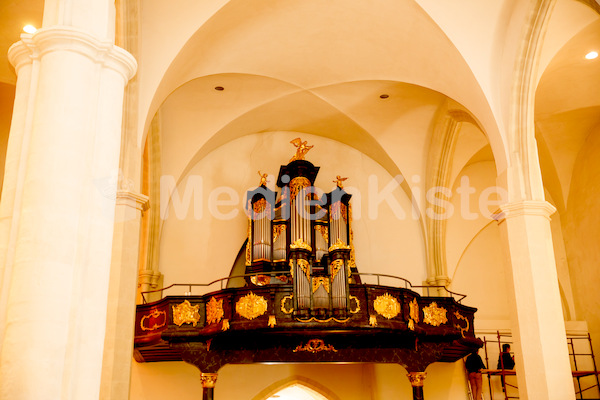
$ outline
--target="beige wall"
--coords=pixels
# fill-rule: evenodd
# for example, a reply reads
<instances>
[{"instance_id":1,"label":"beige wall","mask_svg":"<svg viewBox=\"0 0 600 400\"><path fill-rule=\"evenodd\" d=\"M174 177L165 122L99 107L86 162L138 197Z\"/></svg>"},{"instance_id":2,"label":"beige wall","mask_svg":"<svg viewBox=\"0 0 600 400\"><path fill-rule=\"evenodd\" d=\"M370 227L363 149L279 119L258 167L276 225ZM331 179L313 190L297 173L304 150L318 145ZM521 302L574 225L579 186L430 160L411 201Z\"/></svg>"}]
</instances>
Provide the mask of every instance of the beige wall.
<instances>
[{"instance_id":1,"label":"beige wall","mask_svg":"<svg viewBox=\"0 0 600 400\"><path fill-rule=\"evenodd\" d=\"M249 135L226 144L210 153L191 169L188 175L177 188L182 198L187 187L202 188L202 193L196 190L195 195L201 198L201 218L195 220L193 210L194 202L190 201L190 207L184 210L184 219L178 219L172 202L168 219L164 221L161 237L160 260L160 271L165 275L165 284L188 282L205 282L228 276L240 248L246 237L247 219L241 207L246 190L256 187L259 181L258 170L271 174L269 185L273 190L280 165L285 164L294 153L293 147L289 142L301 133L281 132ZM412 217L411 203L406 193L399 186L393 191L391 207L385 200L377 206L376 194L369 190L369 184L379 192L394 179L380 164L351 147L320 137L303 134L302 138L315 146L305 158L321 168L314 186L328 192L336 186L332 182L337 174L350 178L344 183L347 190L355 193L353 199L354 234L358 272L380 273L401 276L419 286L425 278L425 247L419 220ZM210 193L222 186L229 187L239 199L236 206L223 206L216 208L220 214L237 213L235 217L225 220L212 213L209 206ZM222 201L229 196L221 195Z\"/></svg>"},{"instance_id":2,"label":"beige wall","mask_svg":"<svg viewBox=\"0 0 600 400\"><path fill-rule=\"evenodd\" d=\"M589 134L575 164L573 178L569 195L569 206L563 219L566 247L571 275L577 314L580 319L587 320L590 331L594 339L594 347L596 354L600 354L600 315L598 311L600 307L600 275L597 270L600 263L600 247L598 243L600 236L600 179L600 133L597 127Z\"/></svg>"},{"instance_id":3,"label":"beige wall","mask_svg":"<svg viewBox=\"0 0 600 400\"><path fill-rule=\"evenodd\" d=\"M394 364L349 364L345 365L313 364L257 365L227 365L220 370L214 397L220 399L263 400L289 384L296 382L303 384L323 395L329 400L387 400L397 398L412 398L412 390L404 368ZM200 384L198 371L193 367L182 362L172 363L134 364L131 394L131 400L152 400L164 398L176 398L180 400L197 400L201 395L202 389ZM427 375L423 392L428 400L445 400L466 399L466 381L461 362L453 364L433 364L427 370Z\"/></svg>"}]
</instances>

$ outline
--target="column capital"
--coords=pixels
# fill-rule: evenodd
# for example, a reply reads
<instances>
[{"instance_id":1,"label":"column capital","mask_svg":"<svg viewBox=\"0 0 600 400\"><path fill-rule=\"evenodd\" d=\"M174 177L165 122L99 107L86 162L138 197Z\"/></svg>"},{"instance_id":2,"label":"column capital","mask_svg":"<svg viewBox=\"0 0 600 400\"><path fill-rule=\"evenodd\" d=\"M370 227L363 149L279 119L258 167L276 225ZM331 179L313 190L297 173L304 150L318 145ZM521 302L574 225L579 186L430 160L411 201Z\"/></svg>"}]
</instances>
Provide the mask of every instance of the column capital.
<instances>
[{"instance_id":1,"label":"column capital","mask_svg":"<svg viewBox=\"0 0 600 400\"><path fill-rule=\"evenodd\" d=\"M145 195L138 193L126 190L118 190L116 197L116 205L124 205L139 210L144 211L149 208L149 197Z\"/></svg>"},{"instance_id":2,"label":"column capital","mask_svg":"<svg viewBox=\"0 0 600 400\"><path fill-rule=\"evenodd\" d=\"M83 30L70 26L53 26L47 28L43 28L32 34L21 34L21 40L10 47L8 53L9 62L13 65L18 73L21 66L38 59L45 54L57 51L68 51L80 54L101 65L117 72L122 76L126 83L134 76L137 69L137 63L135 59L130 53L106 40L100 40Z\"/></svg>"},{"instance_id":3,"label":"column capital","mask_svg":"<svg viewBox=\"0 0 600 400\"><path fill-rule=\"evenodd\" d=\"M539 201L528 200L509 203L503 205L497 210L493 216L499 223L509 218L521 216L541 216L550 220L550 216L556 212L556 209L553 205L546 201Z\"/></svg>"},{"instance_id":4,"label":"column capital","mask_svg":"<svg viewBox=\"0 0 600 400\"><path fill-rule=\"evenodd\" d=\"M214 388L215 386L218 375L218 373L201 373L200 377L203 389L204 388Z\"/></svg>"},{"instance_id":5,"label":"column capital","mask_svg":"<svg viewBox=\"0 0 600 400\"><path fill-rule=\"evenodd\" d=\"M423 387L425 378L426 378L427 374L426 372L411 372L407 374L412 387Z\"/></svg>"}]
</instances>

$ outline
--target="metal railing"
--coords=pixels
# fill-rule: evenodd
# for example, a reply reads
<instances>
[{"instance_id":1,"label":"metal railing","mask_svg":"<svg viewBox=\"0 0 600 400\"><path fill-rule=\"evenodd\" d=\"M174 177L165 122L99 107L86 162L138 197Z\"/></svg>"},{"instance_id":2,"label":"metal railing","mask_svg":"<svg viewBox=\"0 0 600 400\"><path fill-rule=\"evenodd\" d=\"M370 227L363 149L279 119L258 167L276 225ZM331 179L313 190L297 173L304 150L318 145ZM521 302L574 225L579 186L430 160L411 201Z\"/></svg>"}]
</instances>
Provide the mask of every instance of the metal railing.
<instances>
[{"instance_id":1,"label":"metal railing","mask_svg":"<svg viewBox=\"0 0 600 400\"><path fill-rule=\"evenodd\" d=\"M467 296L465 295L448 290L445 286L437 285L412 285L411 282L404 278L392 275L371 273L353 273L352 276L357 275L361 277L375 277L375 285L380 286L387 286L399 288L403 286L406 289L411 290L420 289L423 296L431 296L431 292L434 291L434 296L439 297L450 297L459 303ZM235 279L245 278L257 276L268 276L275 277L284 275L285 276L289 275L289 271L272 271L274 272L256 273L230 276L218 279L208 283L184 283L186 284L175 283L163 288L154 290L141 292L143 304L147 304L146 294L161 293L161 298L164 298L164 292L174 288L186 287L188 289L183 295L192 295L192 288L208 288L219 283L219 289L214 290L222 290L228 287L230 282ZM398 280L403 282L403 285L381 285L384 279ZM361 284L373 284L366 282L361 282Z\"/></svg>"},{"instance_id":2,"label":"metal railing","mask_svg":"<svg viewBox=\"0 0 600 400\"><path fill-rule=\"evenodd\" d=\"M364 273L353 273L353 275L366 276L372 276L376 277L376 285L381 286L382 284L381 282L382 278L389 278L397 280L400 280L404 282L404 288L411 290L417 289L421 289L421 294L425 296L431 296L431 292L435 290L438 293L434 293L435 296L444 297L453 297L459 304L467 295L451 291L444 286L438 285L412 285L411 282L404 278L386 274ZM361 282L364 284L369 284L366 282ZM393 285L393 287L398 287L400 286ZM440 295L440 292L445 293ZM388 286L387 284L382 286Z\"/></svg>"}]
</instances>

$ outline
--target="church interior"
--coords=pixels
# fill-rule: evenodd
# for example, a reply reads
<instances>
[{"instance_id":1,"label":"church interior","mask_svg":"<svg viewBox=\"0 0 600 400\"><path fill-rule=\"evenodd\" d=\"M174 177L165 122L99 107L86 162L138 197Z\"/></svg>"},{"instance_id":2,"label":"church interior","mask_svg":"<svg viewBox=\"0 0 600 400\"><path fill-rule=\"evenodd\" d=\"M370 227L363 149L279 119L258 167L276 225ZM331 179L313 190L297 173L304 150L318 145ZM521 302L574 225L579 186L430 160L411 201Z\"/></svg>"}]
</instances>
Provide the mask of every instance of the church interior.
<instances>
[{"instance_id":1,"label":"church interior","mask_svg":"<svg viewBox=\"0 0 600 400\"><path fill-rule=\"evenodd\" d=\"M600 355L600 200L600 1L594 0L144 0L10 0L0 3L0 287L0 399L361 400L415 399L473 400L462 357L477 349L490 373L483 373L483 399L600 399L596 355ZM502 343L510 343L516 369L505 375L496 366ZM326 214L310 221L295 214L302 208ZM287 200L291 211L284 217L279 210ZM250 218L267 209L267 219ZM184 308L192 319L178 320ZM441 310L449 319L435 319Z\"/></svg>"}]
</instances>

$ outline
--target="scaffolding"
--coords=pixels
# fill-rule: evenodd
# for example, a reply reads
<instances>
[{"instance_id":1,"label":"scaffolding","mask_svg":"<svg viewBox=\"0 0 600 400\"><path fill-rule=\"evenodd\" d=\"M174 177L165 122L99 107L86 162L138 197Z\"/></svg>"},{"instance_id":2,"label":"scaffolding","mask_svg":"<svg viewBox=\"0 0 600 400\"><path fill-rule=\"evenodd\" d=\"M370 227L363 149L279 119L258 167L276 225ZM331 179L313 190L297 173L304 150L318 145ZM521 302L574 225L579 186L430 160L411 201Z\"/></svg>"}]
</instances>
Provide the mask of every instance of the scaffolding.
<instances>
[{"instance_id":1,"label":"scaffolding","mask_svg":"<svg viewBox=\"0 0 600 400\"><path fill-rule=\"evenodd\" d=\"M568 337L567 340L572 369L572 373L576 390L575 394L577 399L598 399L600 396L600 371L598 371L590 334L588 332L587 336L576 336ZM506 376L516 376L516 371L511 369L505 369L502 360L500 363L500 369L486 369L481 372L487 376L490 400L495 400L492 382L492 377L496 376L500 376L502 392L502 397L498 397L505 400L514 399L518 399L518 386L506 381ZM490 368L490 363L489 354L491 346L498 346L498 354L502 354L502 345L507 344L512 345L512 336L509 334L502 334L497 330L496 335L497 340L490 340L484 337L485 364ZM580 340L587 340L589 347L589 353L583 352L577 349L575 343ZM598 391L598 397L584 397L584 393L594 388ZM585 377L593 377L594 381L589 382L589 379L582 382ZM586 366L594 367L591 369L581 367Z\"/></svg>"}]
</instances>

